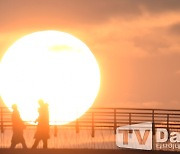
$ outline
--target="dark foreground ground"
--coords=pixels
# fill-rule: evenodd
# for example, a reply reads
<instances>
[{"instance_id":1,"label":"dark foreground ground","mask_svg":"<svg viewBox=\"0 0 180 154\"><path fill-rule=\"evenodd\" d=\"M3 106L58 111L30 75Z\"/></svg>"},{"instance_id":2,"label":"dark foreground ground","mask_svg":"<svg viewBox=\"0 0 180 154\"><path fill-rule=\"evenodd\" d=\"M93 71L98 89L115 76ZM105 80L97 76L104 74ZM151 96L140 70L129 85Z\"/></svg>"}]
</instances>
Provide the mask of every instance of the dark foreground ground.
<instances>
[{"instance_id":1,"label":"dark foreground ground","mask_svg":"<svg viewBox=\"0 0 180 154\"><path fill-rule=\"evenodd\" d=\"M33 150L28 149L30 150L17 149L13 150L9 149L0 149L0 154L175 154L179 152L175 152L155 151L151 151L135 150L129 150L125 149L113 150L97 149L49 149L45 150L41 149Z\"/></svg>"}]
</instances>

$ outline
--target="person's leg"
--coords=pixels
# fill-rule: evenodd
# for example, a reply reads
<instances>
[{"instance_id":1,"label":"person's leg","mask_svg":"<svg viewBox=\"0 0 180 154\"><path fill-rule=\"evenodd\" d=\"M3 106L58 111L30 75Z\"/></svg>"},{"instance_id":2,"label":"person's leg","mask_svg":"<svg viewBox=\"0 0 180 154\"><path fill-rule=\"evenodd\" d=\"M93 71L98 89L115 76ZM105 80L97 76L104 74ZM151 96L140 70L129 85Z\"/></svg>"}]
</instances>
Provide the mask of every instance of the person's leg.
<instances>
[{"instance_id":1,"label":"person's leg","mask_svg":"<svg viewBox=\"0 0 180 154\"><path fill-rule=\"evenodd\" d=\"M10 148L13 149L15 148L16 144L15 142L11 141L11 145Z\"/></svg>"},{"instance_id":2,"label":"person's leg","mask_svg":"<svg viewBox=\"0 0 180 154\"><path fill-rule=\"evenodd\" d=\"M43 139L43 149L47 149L47 139Z\"/></svg>"},{"instance_id":3,"label":"person's leg","mask_svg":"<svg viewBox=\"0 0 180 154\"><path fill-rule=\"evenodd\" d=\"M25 141L23 137L21 144L22 142L22 147L26 149L27 149L27 146Z\"/></svg>"},{"instance_id":4,"label":"person's leg","mask_svg":"<svg viewBox=\"0 0 180 154\"><path fill-rule=\"evenodd\" d=\"M38 148L37 147L39 143L40 139L35 139L35 141L32 147L32 149Z\"/></svg>"},{"instance_id":5,"label":"person's leg","mask_svg":"<svg viewBox=\"0 0 180 154\"><path fill-rule=\"evenodd\" d=\"M14 132L11 140L11 146L9 147L14 149L15 148L17 143L16 140L16 136L14 134Z\"/></svg>"}]
</instances>

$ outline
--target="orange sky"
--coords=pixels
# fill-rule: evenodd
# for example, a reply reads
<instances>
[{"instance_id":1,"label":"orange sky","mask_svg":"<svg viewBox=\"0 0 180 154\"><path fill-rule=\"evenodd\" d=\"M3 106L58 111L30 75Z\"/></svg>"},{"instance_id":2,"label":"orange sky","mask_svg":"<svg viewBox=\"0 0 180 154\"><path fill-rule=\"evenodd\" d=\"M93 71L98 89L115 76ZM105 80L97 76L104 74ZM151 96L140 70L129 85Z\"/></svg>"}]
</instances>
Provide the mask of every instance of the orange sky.
<instances>
[{"instance_id":1,"label":"orange sky","mask_svg":"<svg viewBox=\"0 0 180 154\"><path fill-rule=\"evenodd\" d=\"M36 31L49 29L54 30L64 31L74 35L86 43L96 57L101 70L101 88L94 106L108 107L135 107L158 108L180 108L180 36L180 0L158 0L156 1L144 0L68 0L0 0L0 59L9 46L17 39L26 34Z\"/></svg>"}]
</instances>

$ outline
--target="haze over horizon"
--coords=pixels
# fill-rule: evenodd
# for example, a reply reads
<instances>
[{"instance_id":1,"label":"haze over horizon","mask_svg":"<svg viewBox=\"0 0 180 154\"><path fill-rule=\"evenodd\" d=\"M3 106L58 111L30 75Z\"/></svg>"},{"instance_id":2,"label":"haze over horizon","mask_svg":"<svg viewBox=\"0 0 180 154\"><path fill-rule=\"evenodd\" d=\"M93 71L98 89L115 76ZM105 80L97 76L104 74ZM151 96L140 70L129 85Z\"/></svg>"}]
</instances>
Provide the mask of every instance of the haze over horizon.
<instances>
[{"instance_id":1,"label":"haze over horizon","mask_svg":"<svg viewBox=\"0 0 180 154\"><path fill-rule=\"evenodd\" d=\"M29 1L19 0L0 0L0 60L8 48L18 39L25 35L36 31L47 30L55 30L67 32L75 36L84 42L92 51L99 65L101 72L101 87L93 107L126 107L157 108L169 108L180 109L180 40L179 36L180 32L180 0L159 0L155 1L143 0L93 0L89 1L79 0L33 0Z\"/></svg>"}]
</instances>

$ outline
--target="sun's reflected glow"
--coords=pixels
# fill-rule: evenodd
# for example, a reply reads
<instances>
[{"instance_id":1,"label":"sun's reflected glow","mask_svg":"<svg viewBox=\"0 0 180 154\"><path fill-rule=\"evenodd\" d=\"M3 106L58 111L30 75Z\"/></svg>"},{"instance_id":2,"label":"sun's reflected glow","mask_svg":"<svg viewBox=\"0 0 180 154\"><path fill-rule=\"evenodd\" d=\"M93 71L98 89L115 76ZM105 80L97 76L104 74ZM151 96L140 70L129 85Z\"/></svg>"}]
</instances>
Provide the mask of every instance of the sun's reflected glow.
<instances>
[{"instance_id":1,"label":"sun's reflected glow","mask_svg":"<svg viewBox=\"0 0 180 154\"><path fill-rule=\"evenodd\" d=\"M53 123L64 124L77 118L83 114L93 103L99 90L100 82L100 73L99 68L94 56L86 45L78 39L67 33L55 31L42 31L27 35L15 42L8 50L1 61L0 73L0 92L3 99L7 106L11 106L13 103L17 103L23 120L35 120L38 115L37 109L38 107L38 100L42 98L46 102L49 104L50 115L50 119Z\"/></svg>"}]
</instances>

